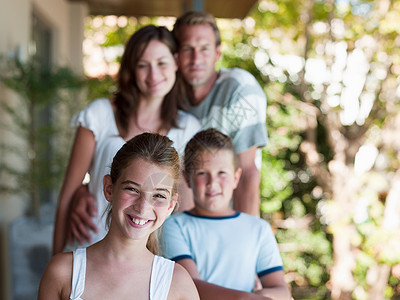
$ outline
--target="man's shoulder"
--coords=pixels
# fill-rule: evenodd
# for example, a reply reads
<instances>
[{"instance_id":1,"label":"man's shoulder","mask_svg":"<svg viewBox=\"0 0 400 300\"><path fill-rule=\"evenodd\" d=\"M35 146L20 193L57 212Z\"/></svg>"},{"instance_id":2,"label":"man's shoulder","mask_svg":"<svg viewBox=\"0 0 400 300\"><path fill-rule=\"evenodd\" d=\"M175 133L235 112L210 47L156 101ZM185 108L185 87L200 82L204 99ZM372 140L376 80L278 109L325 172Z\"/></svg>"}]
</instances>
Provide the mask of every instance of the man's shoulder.
<instances>
[{"instance_id":1,"label":"man's shoulder","mask_svg":"<svg viewBox=\"0 0 400 300\"><path fill-rule=\"evenodd\" d=\"M221 68L220 73L220 75L218 81L222 82L229 81L236 81L238 85L243 85L249 83L250 83L254 84L256 81L255 77L249 72L246 70L239 68Z\"/></svg>"},{"instance_id":2,"label":"man's shoulder","mask_svg":"<svg viewBox=\"0 0 400 300\"><path fill-rule=\"evenodd\" d=\"M246 95L256 95L265 98L265 94L260 85L254 76L249 72L245 70L238 68L226 69L222 68L218 79L211 94L218 95L222 94L231 95L239 95L237 94Z\"/></svg>"},{"instance_id":3,"label":"man's shoulder","mask_svg":"<svg viewBox=\"0 0 400 300\"><path fill-rule=\"evenodd\" d=\"M220 70L220 74L224 76L233 77L237 76L250 77L254 77L249 71L239 68L235 67L233 68L221 68Z\"/></svg>"}]
</instances>

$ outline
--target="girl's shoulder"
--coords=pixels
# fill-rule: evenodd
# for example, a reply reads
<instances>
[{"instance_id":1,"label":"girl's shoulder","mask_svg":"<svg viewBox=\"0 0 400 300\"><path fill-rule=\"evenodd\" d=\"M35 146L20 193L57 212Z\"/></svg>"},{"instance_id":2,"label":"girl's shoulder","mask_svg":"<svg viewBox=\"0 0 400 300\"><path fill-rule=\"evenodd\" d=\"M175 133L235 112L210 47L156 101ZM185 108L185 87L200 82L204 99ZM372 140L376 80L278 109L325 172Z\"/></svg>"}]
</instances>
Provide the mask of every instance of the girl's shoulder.
<instances>
[{"instance_id":1,"label":"girl's shoulder","mask_svg":"<svg viewBox=\"0 0 400 300\"><path fill-rule=\"evenodd\" d=\"M57 293L58 295L62 295L62 299L68 299L71 292L72 273L73 255L71 251L67 253L59 253L53 256L46 267L42 277L40 290L44 293L50 294L50 290ZM39 290L39 296L41 293Z\"/></svg>"},{"instance_id":2,"label":"girl's shoulder","mask_svg":"<svg viewBox=\"0 0 400 300\"><path fill-rule=\"evenodd\" d=\"M64 278L68 279L72 278L73 256L72 252L68 252L66 253L59 253L53 256L48 265L49 271L52 274L58 278L62 279Z\"/></svg>"},{"instance_id":3,"label":"girl's shoulder","mask_svg":"<svg viewBox=\"0 0 400 300\"><path fill-rule=\"evenodd\" d=\"M168 299L194 299L192 300L200 299L195 285L191 277L184 267L179 264L175 263L173 276L171 284L170 291L168 295Z\"/></svg>"}]
</instances>

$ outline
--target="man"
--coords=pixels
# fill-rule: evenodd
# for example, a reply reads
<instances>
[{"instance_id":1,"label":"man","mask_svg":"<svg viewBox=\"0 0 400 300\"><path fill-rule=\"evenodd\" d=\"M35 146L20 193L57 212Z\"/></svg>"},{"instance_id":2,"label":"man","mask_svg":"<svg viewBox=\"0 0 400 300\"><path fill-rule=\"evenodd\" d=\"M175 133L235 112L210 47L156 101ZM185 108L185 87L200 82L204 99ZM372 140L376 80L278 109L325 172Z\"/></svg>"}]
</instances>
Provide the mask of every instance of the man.
<instances>
[{"instance_id":1,"label":"man","mask_svg":"<svg viewBox=\"0 0 400 300\"><path fill-rule=\"evenodd\" d=\"M246 71L237 68L216 70L216 64L221 54L221 42L220 33L214 17L206 12L188 12L177 19L173 31L179 47L178 56L178 65L185 82L186 90L188 94L188 110L199 119L203 129L212 127L231 137L237 153L239 166L242 170L241 178L234 194L233 208L239 211L258 216L260 203L259 194L261 158L261 147L265 146L268 139L265 125L266 117L266 96L254 77ZM83 187L77 191L71 212L71 232L78 240L83 242L83 238L90 240L90 236L86 227L87 226L96 231L95 225L91 222L89 214L97 213L93 203L93 199Z\"/></svg>"},{"instance_id":2,"label":"man","mask_svg":"<svg viewBox=\"0 0 400 300\"><path fill-rule=\"evenodd\" d=\"M232 138L239 160L239 165L243 172L238 186L234 194L234 209L257 216L259 215L259 195L261 156L261 148L267 144L267 136L265 124L266 116L266 98L264 92L251 74L241 69L221 69L218 73L215 66L221 54L221 40L219 31L213 16L204 12L188 12L177 19L173 31L179 47L178 58L178 65L186 84L187 91L189 99L188 103L189 111L199 119L203 129L213 127Z\"/></svg>"}]
</instances>

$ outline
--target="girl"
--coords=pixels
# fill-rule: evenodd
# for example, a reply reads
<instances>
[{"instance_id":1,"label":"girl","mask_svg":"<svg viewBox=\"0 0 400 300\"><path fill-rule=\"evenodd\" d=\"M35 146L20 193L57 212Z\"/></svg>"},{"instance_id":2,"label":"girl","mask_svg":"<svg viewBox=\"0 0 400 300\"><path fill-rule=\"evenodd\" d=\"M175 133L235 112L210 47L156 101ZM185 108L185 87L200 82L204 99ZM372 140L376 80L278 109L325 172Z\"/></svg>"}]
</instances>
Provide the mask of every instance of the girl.
<instances>
[{"instance_id":1,"label":"girl","mask_svg":"<svg viewBox=\"0 0 400 300\"><path fill-rule=\"evenodd\" d=\"M77 238L86 231L86 227L78 227L80 220L87 220L84 225L91 225L93 232L87 233L88 243L82 245L87 246L102 239L106 233L105 218L103 214L107 203L102 193L103 176L107 173L107 168L118 149L128 140L138 134L145 132L155 132L168 136L174 143L175 149L183 151L187 141L199 130L200 125L196 118L180 110L182 97L181 80L176 77L177 67L174 56L176 52L176 45L172 35L166 28L149 25L140 29L129 39L122 57L118 78L118 85L119 89L114 99L96 99L77 115L74 122L78 127L62 189L60 193L56 218L53 243L53 254L66 250L73 250L82 244L83 240L76 240L65 248L67 237L67 229L69 225ZM83 215L79 215L79 210L72 210L73 214L69 215L72 205L72 199L74 194L80 187L86 172L90 174L89 192L94 195L96 214L91 216L85 215L86 209L80 210ZM79 199L80 205L89 206L87 201L94 199L86 192L85 196ZM179 186L187 189L179 192L190 194L186 184Z\"/></svg>"},{"instance_id":2,"label":"girl","mask_svg":"<svg viewBox=\"0 0 400 300\"><path fill-rule=\"evenodd\" d=\"M78 249L71 253L62 253L55 255L49 263L40 282L38 300L53 299L152 299L156 300L171 299L199 299L195 286L189 275L182 267L157 255L157 240L153 234L171 213L177 202L177 183L179 176L179 157L169 138L158 134L143 133L128 141L115 155L109 175L104 176L104 194L109 203L108 216L110 227L106 237L99 242L87 248Z\"/></svg>"}]
</instances>

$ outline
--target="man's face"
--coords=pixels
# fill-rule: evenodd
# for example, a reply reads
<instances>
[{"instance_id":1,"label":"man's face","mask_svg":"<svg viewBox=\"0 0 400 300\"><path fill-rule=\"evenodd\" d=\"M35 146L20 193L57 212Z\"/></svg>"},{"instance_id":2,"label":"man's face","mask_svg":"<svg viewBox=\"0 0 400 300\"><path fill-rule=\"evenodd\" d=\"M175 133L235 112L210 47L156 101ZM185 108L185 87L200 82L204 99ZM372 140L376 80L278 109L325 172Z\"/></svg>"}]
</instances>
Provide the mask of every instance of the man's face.
<instances>
[{"instance_id":1,"label":"man's face","mask_svg":"<svg viewBox=\"0 0 400 300\"><path fill-rule=\"evenodd\" d=\"M202 24L198 25L187 25L182 27L179 32L180 46L178 54L178 65L185 81L193 87L199 87L207 84L212 79L215 72L215 65L220 56L220 46L216 46L215 35L212 28L209 24Z\"/></svg>"}]
</instances>

